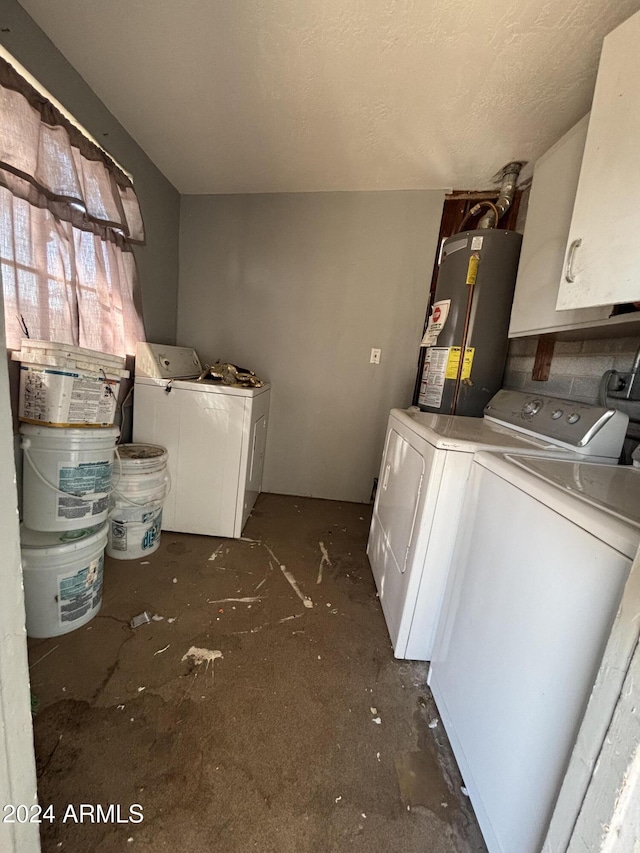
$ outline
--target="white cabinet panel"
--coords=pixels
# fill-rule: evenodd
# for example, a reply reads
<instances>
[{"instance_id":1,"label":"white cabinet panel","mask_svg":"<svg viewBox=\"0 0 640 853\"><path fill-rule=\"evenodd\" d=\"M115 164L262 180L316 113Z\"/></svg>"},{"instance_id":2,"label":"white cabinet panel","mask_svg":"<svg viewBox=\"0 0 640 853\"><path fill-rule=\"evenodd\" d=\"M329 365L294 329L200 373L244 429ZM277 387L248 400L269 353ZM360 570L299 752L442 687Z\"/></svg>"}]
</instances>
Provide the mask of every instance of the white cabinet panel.
<instances>
[{"instance_id":1,"label":"white cabinet panel","mask_svg":"<svg viewBox=\"0 0 640 853\"><path fill-rule=\"evenodd\" d=\"M564 263L565 253L587 131L589 117L585 116L536 162L534 171L508 336L513 337L550 332L558 328L608 318L610 307L563 311L556 310L559 283Z\"/></svg>"},{"instance_id":2,"label":"white cabinet panel","mask_svg":"<svg viewBox=\"0 0 640 853\"><path fill-rule=\"evenodd\" d=\"M587 138L568 241L565 265L560 282L557 309L566 309L640 301L640 255L637 248L637 236L640 226L640 159L637 154L640 138L640 55L640 13L637 13L605 38L598 74Z\"/></svg>"}]
</instances>

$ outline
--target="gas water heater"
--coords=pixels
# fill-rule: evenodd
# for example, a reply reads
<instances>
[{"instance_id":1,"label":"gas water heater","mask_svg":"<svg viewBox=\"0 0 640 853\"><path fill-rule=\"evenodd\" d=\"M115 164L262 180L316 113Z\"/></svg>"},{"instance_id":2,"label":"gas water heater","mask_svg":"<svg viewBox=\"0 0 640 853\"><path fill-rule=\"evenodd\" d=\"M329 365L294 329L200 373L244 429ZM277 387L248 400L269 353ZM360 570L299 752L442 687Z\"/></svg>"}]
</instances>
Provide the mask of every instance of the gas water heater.
<instances>
[{"instance_id":1,"label":"gas water heater","mask_svg":"<svg viewBox=\"0 0 640 853\"><path fill-rule=\"evenodd\" d=\"M488 400L501 388L508 346L508 328L522 238L519 233L495 228L482 228L455 234L444 242L434 299L423 343L426 347L417 403L422 411L480 417Z\"/></svg>"}]
</instances>

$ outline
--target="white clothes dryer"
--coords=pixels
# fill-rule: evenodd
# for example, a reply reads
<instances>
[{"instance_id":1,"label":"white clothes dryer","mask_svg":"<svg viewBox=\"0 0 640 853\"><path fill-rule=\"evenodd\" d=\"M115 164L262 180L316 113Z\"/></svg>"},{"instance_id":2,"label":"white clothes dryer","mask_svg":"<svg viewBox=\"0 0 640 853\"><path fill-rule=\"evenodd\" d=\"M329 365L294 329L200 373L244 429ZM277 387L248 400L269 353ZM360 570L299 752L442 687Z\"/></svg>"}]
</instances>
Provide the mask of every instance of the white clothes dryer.
<instances>
[{"instance_id":1,"label":"white clothes dryer","mask_svg":"<svg viewBox=\"0 0 640 853\"><path fill-rule=\"evenodd\" d=\"M447 577L458 530L458 523L474 452L484 450L546 455L573 455L611 463L618 462L629 418L616 410L501 389L487 405L483 418L443 415L394 409L390 413L367 551L396 658L430 660Z\"/></svg>"}]
</instances>

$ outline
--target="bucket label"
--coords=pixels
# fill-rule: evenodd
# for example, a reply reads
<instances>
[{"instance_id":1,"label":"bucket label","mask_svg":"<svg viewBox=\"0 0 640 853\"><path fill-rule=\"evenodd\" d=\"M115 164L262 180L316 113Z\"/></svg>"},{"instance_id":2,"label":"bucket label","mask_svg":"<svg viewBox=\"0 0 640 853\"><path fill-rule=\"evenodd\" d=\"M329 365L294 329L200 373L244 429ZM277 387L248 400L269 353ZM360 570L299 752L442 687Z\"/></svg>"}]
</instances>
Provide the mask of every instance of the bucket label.
<instances>
[{"instance_id":1,"label":"bucket label","mask_svg":"<svg viewBox=\"0 0 640 853\"><path fill-rule=\"evenodd\" d=\"M84 377L79 377L74 380L72 393L69 405L68 423L100 423L112 421L116 398L114 391L115 382L107 380Z\"/></svg>"},{"instance_id":2,"label":"bucket label","mask_svg":"<svg viewBox=\"0 0 640 853\"><path fill-rule=\"evenodd\" d=\"M59 466L58 487L61 491L73 493L68 496L59 496L57 502L57 512L58 518L71 519L82 519L103 514L108 508L108 494L110 490L111 480L112 463L105 461L81 463L73 468L63 463ZM77 495L91 495L85 499ZM97 493L102 493L100 497L92 497Z\"/></svg>"},{"instance_id":3,"label":"bucket label","mask_svg":"<svg viewBox=\"0 0 640 853\"><path fill-rule=\"evenodd\" d=\"M71 370L58 369L22 364L21 371L20 417L35 422L81 424L112 424L115 412L117 396L120 380L88 375Z\"/></svg>"},{"instance_id":4,"label":"bucket label","mask_svg":"<svg viewBox=\"0 0 640 853\"><path fill-rule=\"evenodd\" d=\"M89 516L95 517L103 514L107 511L109 499L107 495L95 500L72 497L61 497L58 498L58 518L71 519L83 519Z\"/></svg>"},{"instance_id":5,"label":"bucket label","mask_svg":"<svg viewBox=\"0 0 640 853\"><path fill-rule=\"evenodd\" d=\"M142 537L139 541L139 549L143 552L153 548L159 544L161 532L162 510L155 509L141 513L141 520L121 520L110 517L110 537L109 548L113 551L119 551L126 552L130 543L132 553L136 554L136 538L142 531ZM147 529L139 530L147 524Z\"/></svg>"},{"instance_id":6,"label":"bucket label","mask_svg":"<svg viewBox=\"0 0 640 853\"><path fill-rule=\"evenodd\" d=\"M110 530L111 534L111 541L110 545L112 550L127 551L127 531L125 523L119 523L115 521L111 521L111 526Z\"/></svg>"},{"instance_id":7,"label":"bucket label","mask_svg":"<svg viewBox=\"0 0 640 853\"><path fill-rule=\"evenodd\" d=\"M89 565L77 571L58 576L58 597L59 621L61 626L79 619L99 606L102 594L104 557L103 554L91 561Z\"/></svg>"},{"instance_id":8,"label":"bucket label","mask_svg":"<svg viewBox=\"0 0 640 853\"><path fill-rule=\"evenodd\" d=\"M144 534L141 545L143 550L147 550L155 546L159 542L161 531L162 512L160 511L155 522Z\"/></svg>"},{"instance_id":9,"label":"bucket label","mask_svg":"<svg viewBox=\"0 0 640 853\"><path fill-rule=\"evenodd\" d=\"M60 490L77 496L81 495L99 493L108 493L111 487L112 461L99 461L83 462L72 468L62 462L59 467L59 479L58 486Z\"/></svg>"},{"instance_id":10,"label":"bucket label","mask_svg":"<svg viewBox=\"0 0 640 853\"><path fill-rule=\"evenodd\" d=\"M33 370L27 372L23 381L23 392L21 395L21 407L20 416L34 420L44 420L47 413L47 388L44 378L44 371L37 371Z\"/></svg>"},{"instance_id":11,"label":"bucket label","mask_svg":"<svg viewBox=\"0 0 640 853\"><path fill-rule=\"evenodd\" d=\"M58 518L71 519L84 519L87 515L91 514L91 501L85 500L81 498L69 497L68 498L58 497L58 509L57 514Z\"/></svg>"},{"instance_id":12,"label":"bucket label","mask_svg":"<svg viewBox=\"0 0 640 853\"><path fill-rule=\"evenodd\" d=\"M91 514L94 516L102 514L108 510L109 500L109 495L104 496L92 501L92 510Z\"/></svg>"}]
</instances>

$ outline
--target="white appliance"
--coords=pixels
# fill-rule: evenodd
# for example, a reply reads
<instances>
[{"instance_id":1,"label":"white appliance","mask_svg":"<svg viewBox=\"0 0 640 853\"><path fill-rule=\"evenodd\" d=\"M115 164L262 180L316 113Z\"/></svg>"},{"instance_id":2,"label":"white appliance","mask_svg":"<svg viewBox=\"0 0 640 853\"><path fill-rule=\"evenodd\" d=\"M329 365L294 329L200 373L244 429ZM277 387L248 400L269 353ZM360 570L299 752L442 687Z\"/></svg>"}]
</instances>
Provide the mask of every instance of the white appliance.
<instances>
[{"instance_id":1,"label":"white appliance","mask_svg":"<svg viewBox=\"0 0 640 853\"><path fill-rule=\"evenodd\" d=\"M629 417L617 411L553 398L503 390L498 392L486 407L483 419L393 409L390 414L367 551L396 657L430 661L446 580L458 529L458 521L474 452L485 450L559 455L576 454L602 461L617 462L623 443Z\"/></svg>"},{"instance_id":2,"label":"white appliance","mask_svg":"<svg viewBox=\"0 0 640 853\"><path fill-rule=\"evenodd\" d=\"M261 489L271 385L255 388L225 385L211 381L198 381L201 365L194 349L146 343L138 345L136 356L133 425L133 441L158 444L167 448L171 488L163 508L162 530L235 538L239 537Z\"/></svg>"},{"instance_id":3,"label":"white appliance","mask_svg":"<svg viewBox=\"0 0 640 853\"><path fill-rule=\"evenodd\" d=\"M540 852L628 574L640 541L640 471L629 467L590 464L578 461L480 453L475 458L461 516L460 533L453 559L428 679L490 853L536 853Z\"/></svg>"}]
</instances>

